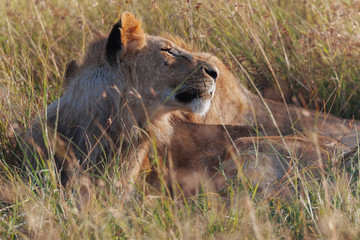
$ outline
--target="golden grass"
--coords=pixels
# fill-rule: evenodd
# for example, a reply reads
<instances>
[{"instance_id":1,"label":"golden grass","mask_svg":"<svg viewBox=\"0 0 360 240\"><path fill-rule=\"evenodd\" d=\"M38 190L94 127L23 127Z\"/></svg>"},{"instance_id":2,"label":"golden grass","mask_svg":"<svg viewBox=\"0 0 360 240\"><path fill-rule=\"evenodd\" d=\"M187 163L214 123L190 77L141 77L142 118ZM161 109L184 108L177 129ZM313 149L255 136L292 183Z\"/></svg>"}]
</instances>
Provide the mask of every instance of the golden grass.
<instances>
[{"instance_id":1,"label":"golden grass","mask_svg":"<svg viewBox=\"0 0 360 240\"><path fill-rule=\"evenodd\" d=\"M123 11L129 11L141 17L146 32L156 35L165 32L181 36L196 49L212 52L222 59L244 84L257 86L265 96L297 103L302 106L322 109L344 117L360 118L360 75L359 71L360 61L360 2L355 0L271 1L260 0L182 1L167 0L151 1L130 0L124 1L101 1L91 0L77 1L53 0L45 1L5 0L0 10L0 113L0 159L1 175L0 202L0 238L49 239L144 239L199 239L206 238L225 239L316 238L351 239L360 237L360 226L358 169L356 165L342 173L330 171L325 180L313 187L302 182L301 189L291 200L260 199L240 183L230 181L224 197L213 193L199 194L191 199L172 199L163 191L144 195L145 183L140 181L136 197L131 201L122 204L119 175L99 176L99 184L93 185L85 179L80 179L76 187L66 189L59 186L49 177L40 188L31 176L23 176L16 168L7 165L21 159L21 150L18 145L23 134L36 115L41 113L49 103L60 96L65 66L72 59L81 59L88 43L99 36L106 35ZM353 157L359 159L359 152Z\"/></svg>"}]
</instances>

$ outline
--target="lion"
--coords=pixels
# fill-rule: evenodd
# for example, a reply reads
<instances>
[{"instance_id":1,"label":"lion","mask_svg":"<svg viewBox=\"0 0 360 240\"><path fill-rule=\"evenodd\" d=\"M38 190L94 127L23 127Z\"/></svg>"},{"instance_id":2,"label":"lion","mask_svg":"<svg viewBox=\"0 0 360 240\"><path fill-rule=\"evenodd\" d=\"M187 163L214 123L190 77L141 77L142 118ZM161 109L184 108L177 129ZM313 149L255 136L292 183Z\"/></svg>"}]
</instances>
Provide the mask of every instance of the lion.
<instances>
[{"instance_id":1,"label":"lion","mask_svg":"<svg viewBox=\"0 0 360 240\"><path fill-rule=\"evenodd\" d=\"M121 15L121 19L113 27L108 37L96 41L88 47L87 53L81 63L73 62L69 65L65 75L68 79L63 95L48 106L44 114L36 119L25 135L25 166L35 171L48 168L47 159L53 159L60 176L61 183L65 184L76 172L85 169L99 169L103 163L107 163L127 152L127 156L121 159L128 159L129 165L129 176L127 181L131 182L137 175L147 154L150 141L155 138L158 146L168 145L171 139L172 129L170 122L171 113L178 110L204 115L210 107L219 73L217 66L211 62L196 56L166 39L145 34L141 27L141 23L131 14L126 12Z\"/></svg>"}]
</instances>

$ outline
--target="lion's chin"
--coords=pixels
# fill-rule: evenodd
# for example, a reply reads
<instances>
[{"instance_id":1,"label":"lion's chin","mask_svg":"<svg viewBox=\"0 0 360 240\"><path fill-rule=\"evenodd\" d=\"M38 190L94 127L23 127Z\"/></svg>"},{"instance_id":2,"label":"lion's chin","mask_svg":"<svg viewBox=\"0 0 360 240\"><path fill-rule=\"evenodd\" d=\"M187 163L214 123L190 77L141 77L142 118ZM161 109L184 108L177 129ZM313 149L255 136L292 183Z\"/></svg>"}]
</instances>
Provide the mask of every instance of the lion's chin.
<instances>
[{"instance_id":1,"label":"lion's chin","mask_svg":"<svg viewBox=\"0 0 360 240\"><path fill-rule=\"evenodd\" d=\"M179 110L190 111L202 117L209 111L211 105L211 101L214 96L215 87L208 93L202 93L194 91L178 92L174 94L174 90L170 91L166 91L163 95L163 101L170 111L174 110Z\"/></svg>"},{"instance_id":2,"label":"lion's chin","mask_svg":"<svg viewBox=\"0 0 360 240\"><path fill-rule=\"evenodd\" d=\"M207 113L210 108L211 104L211 99L210 97L208 98L196 98L191 101L190 106L192 112L202 117Z\"/></svg>"}]
</instances>

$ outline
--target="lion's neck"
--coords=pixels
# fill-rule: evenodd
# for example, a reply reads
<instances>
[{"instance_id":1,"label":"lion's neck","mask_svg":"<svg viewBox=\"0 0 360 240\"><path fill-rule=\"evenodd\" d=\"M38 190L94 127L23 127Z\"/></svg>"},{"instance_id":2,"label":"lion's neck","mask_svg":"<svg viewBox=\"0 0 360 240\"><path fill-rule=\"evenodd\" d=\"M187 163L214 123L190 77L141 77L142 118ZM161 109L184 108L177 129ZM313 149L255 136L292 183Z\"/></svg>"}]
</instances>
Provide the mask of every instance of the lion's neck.
<instances>
[{"instance_id":1,"label":"lion's neck","mask_svg":"<svg viewBox=\"0 0 360 240\"><path fill-rule=\"evenodd\" d=\"M159 145L165 145L169 143L173 129L172 125L169 123L171 115L171 113L165 112L161 108L155 109L148 108L144 109L144 105L135 103L129 105L129 107L123 110L120 115L122 116L120 123L121 123L121 131L124 135L126 142L130 143L134 142L134 138L139 143L145 139L150 139L155 141Z\"/></svg>"}]
</instances>

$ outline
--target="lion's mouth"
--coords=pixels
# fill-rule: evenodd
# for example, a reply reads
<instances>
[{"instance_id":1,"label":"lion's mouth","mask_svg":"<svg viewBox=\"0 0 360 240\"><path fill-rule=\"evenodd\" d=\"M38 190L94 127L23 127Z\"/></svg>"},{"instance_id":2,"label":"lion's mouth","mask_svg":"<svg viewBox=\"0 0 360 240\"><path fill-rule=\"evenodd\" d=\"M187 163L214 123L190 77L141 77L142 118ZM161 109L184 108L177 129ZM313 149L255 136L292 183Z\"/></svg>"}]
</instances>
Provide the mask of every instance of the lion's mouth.
<instances>
[{"instance_id":1,"label":"lion's mouth","mask_svg":"<svg viewBox=\"0 0 360 240\"><path fill-rule=\"evenodd\" d=\"M213 91L209 92L210 93L205 93L201 91L192 89L192 90L185 91L181 91L179 92L175 95L175 99L181 102L186 104L191 102L195 99L204 98L211 98L213 95Z\"/></svg>"}]
</instances>

